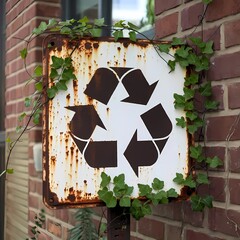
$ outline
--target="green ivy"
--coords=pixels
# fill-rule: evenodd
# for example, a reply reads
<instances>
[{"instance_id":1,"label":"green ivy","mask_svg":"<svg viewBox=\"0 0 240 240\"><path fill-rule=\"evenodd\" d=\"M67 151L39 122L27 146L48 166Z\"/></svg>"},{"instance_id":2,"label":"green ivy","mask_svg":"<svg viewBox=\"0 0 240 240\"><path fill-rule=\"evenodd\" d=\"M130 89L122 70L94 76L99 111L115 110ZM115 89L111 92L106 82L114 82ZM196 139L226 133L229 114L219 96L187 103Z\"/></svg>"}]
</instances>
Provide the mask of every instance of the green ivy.
<instances>
[{"instance_id":1,"label":"green ivy","mask_svg":"<svg viewBox=\"0 0 240 240\"><path fill-rule=\"evenodd\" d=\"M174 94L174 108L183 110L186 114L176 119L176 125L187 130L189 134L194 135L201 128L205 126L204 116L205 112L218 109L218 103L212 100L212 89L210 81L202 81L201 77L203 72L210 68L210 59L214 52L213 47L213 41L204 42L200 37L190 37L185 40L183 39L174 37L170 43L164 44L152 42L156 47L157 51L170 55L171 59L166 61L170 69L170 73L174 71L177 65L190 70L187 75L184 83L183 94ZM118 204L122 207L129 207L131 213L137 220L152 212L151 206L163 203L167 203L170 199L179 197L174 189L164 190L164 182L156 178L153 180L152 185L138 184L139 199L132 199L131 196L134 187L126 185L124 173L112 178L103 172L100 177L102 179L98 193L100 199L105 202L107 207L114 207ZM33 124L38 124L40 120L42 103L41 98L44 89L46 90L48 98L52 99L61 91L67 91L68 82L76 79L72 62L71 56L65 58L53 56L51 59L50 72L50 82L49 86L44 86L42 79L42 67L38 65L35 69L31 80L35 80L35 92L32 96L25 98L24 102L25 108L32 108L31 114L22 113L19 117L19 122L22 123L26 117L29 117L28 124L32 118ZM87 17L77 20L73 19L59 22L52 18L47 22L41 22L39 26L33 30L31 38L44 34L55 33L59 33L74 39L86 36L97 37L101 36L102 30L106 28L111 28L115 42L124 36L123 31L127 30L131 41L136 42L139 28L132 23L122 20L111 26L104 25L104 19L96 19L92 24ZM209 184L207 173L195 173L194 164L202 164L206 167L215 168L222 165L222 161L217 157L210 158L205 156L202 146L199 144L193 144L188 151L193 161L192 171L186 176L180 173L176 173L176 177L173 180L174 183L193 189L197 189L201 184ZM196 193L189 198L192 205L192 209L196 211L202 211L205 206L212 207L212 196L201 197ZM198 112L194 103L195 96L199 94L204 99L204 108L203 112ZM25 61L28 54L27 47L20 51L21 58ZM17 125L17 131L24 131L28 128ZM201 0L204 4L209 5L213 0ZM170 53L170 49L175 49L174 54ZM11 168L4 171L11 173ZM10 142L13 148L15 143ZM30 43L31 39L27 42L27 46Z\"/></svg>"},{"instance_id":2,"label":"green ivy","mask_svg":"<svg viewBox=\"0 0 240 240\"><path fill-rule=\"evenodd\" d=\"M177 192L172 188L167 191L163 190L164 186L164 182L156 178L155 177L151 185L151 186L143 184L138 184L139 195L140 199L136 199L132 200L131 195L133 191L133 186L128 186L125 182L125 175L123 174L114 177L112 182L110 177L105 172L101 172L101 180L100 189L98 193L99 198L105 203L107 207L112 208L116 207L118 203L122 207L130 207L130 212L135 219L138 220L143 217L152 213L152 204L156 206L156 205L161 204L168 203L170 198L177 198L178 196ZM111 190L110 186L113 186L113 190Z\"/></svg>"}]
</instances>

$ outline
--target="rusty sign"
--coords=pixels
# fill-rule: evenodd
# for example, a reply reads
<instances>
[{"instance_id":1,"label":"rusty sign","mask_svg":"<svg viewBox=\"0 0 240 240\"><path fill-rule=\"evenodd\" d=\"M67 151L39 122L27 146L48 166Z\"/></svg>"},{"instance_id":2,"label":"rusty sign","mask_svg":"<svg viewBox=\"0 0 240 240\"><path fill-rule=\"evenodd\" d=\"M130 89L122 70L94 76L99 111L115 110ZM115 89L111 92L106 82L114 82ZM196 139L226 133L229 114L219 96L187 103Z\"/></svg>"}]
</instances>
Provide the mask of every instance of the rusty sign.
<instances>
[{"instance_id":1,"label":"rusty sign","mask_svg":"<svg viewBox=\"0 0 240 240\"><path fill-rule=\"evenodd\" d=\"M176 118L186 115L184 111L174 109L174 93L183 94L183 88L186 72L179 67L171 74L166 62L172 56L157 52L153 44L142 39L136 43L125 40L121 40L115 43L113 39L91 39L85 38L75 41L55 35L46 38L44 46L45 85L52 86L49 75L53 56L65 58L71 56L75 74L77 78L69 83L66 91L59 92L53 99L48 101L43 111L43 151L44 171L43 175L44 185L44 202L51 207L69 206L67 207L95 206L101 204L97 193L99 189L101 180L100 176L103 171L113 178L124 172L126 184L134 187L133 198L138 198L137 183L151 184L154 178L164 181L166 189L174 188L181 195L181 187L172 182L177 173L182 173L185 177L188 172L188 154L189 139L186 130L176 126Z\"/></svg>"}]
</instances>

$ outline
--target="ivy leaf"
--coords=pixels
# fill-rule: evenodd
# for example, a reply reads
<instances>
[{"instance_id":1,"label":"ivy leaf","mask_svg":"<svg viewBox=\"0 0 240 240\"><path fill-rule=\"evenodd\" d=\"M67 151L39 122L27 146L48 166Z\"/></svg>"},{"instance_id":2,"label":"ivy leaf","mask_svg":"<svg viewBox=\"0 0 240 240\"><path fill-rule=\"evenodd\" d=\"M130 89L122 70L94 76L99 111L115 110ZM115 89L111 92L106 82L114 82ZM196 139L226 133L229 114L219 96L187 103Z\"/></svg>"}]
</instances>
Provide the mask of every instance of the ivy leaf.
<instances>
[{"instance_id":1,"label":"ivy leaf","mask_svg":"<svg viewBox=\"0 0 240 240\"><path fill-rule=\"evenodd\" d=\"M58 72L55 68L51 68L51 72L49 76L51 79L56 79L54 78L58 77Z\"/></svg>"},{"instance_id":2,"label":"ivy leaf","mask_svg":"<svg viewBox=\"0 0 240 240\"><path fill-rule=\"evenodd\" d=\"M184 90L184 96L186 101L192 99L194 97L195 91L196 90L184 87L183 92Z\"/></svg>"},{"instance_id":3,"label":"ivy leaf","mask_svg":"<svg viewBox=\"0 0 240 240\"><path fill-rule=\"evenodd\" d=\"M177 49L175 54L184 59L186 59L188 57L189 53L189 51L192 49L189 47L182 46L178 49Z\"/></svg>"},{"instance_id":4,"label":"ivy leaf","mask_svg":"<svg viewBox=\"0 0 240 240\"><path fill-rule=\"evenodd\" d=\"M170 44L160 44L159 43L158 48L160 51L160 52L169 53L169 50L171 46Z\"/></svg>"},{"instance_id":5,"label":"ivy leaf","mask_svg":"<svg viewBox=\"0 0 240 240\"><path fill-rule=\"evenodd\" d=\"M196 45L198 48L203 49L205 47L206 43L204 42L203 41L200 37L191 37L190 39L194 45Z\"/></svg>"},{"instance_id":6,"label":"ivy leaf","mask_svg":"<svg viewBox=\"0 0 240 240\"><path fill-rule=\"evenodd\" d=\"M114 39L116 42L119 38L123 38L123 31L121 30L117 30L113 33Z\"/></svg>"},{"instance_id":7,"label":"ivy leaf","mask_svg":"<svg viewBox=\"0 0 240 240\"><path fill-rule=\"evenodd\" d=\"M132 31L129 32L129 37L131 41L136 42L136 32Z\"/></svg>"},{"instance_id":8,"label":"ivy leaf","mask_svg":"<svg viewBox=\"0 0 240 240\"><path fill-rule=\"evenodd\" d=\"M78 22L79 22L85 25L89 22L89 20L87 16L84 16L84 17L78 20Z\"/></svg>"},{"instance_id":9,"label":"ivy leaf","mask_svg":"<svg viewBox=\"0 0 240 240\"><path fill-rule=\"evenodd\" d=\"M223 165L223 164L220 158L216 156L212 157L214 158L207 157L206 163L207 162L209 166L209 167L214 168L216 168Z\"/></svg>"},{"instance_id":10,"label":"ivy leaf","mask_svg":"<svg viewBox=\"0 0 240 240\"><path fill-rule=\"evenodd\" d=\"M33 123L37 125L38 123L39 125L40 119L40 114L41 110L39 108L33 115Z\"/></svg>"},{"instance_id":11,"label":"ivy leaf","mask_svg":"<svg viewBox=\"0 0 240 240\"><path fill-rule=\"evenodd\" d=\"M94 21L94 25L98 26L99 27L105 26L104 25L104 18L99 18L101 19L95 19Z\"/></svg>"},{"instance_id":12,"label":"ivy leaf","mask_svg":"<svg viewBox=\"0 0 240 240\"><path fill-rule=\"evenodd\" d=\"M152 188L155 190L159 190L163 189L164 186L164 182L156 178L153 179Z\"/></svg>"},{"instance_id":13,"label":"ivy leaf","mask_svg":"<svg viewBox=\"0 0 240 240\"><path fill-rule=\"evenodd\" d=\"M190 199L191 203L191 207L193 211L203 211L203 210L205 206L206 205L202 202L202 198L198 195L193 195L193 197L192 195Z\"/></svg>"},{"instance_id":14,"label":"ivy leaf","mask_svg":"<svg viewBox=\"0 0 240 240\"><path fill-rule=\"evenodd\" d=\"M115 176L113 180L113 183L116 185L123 185L125 182L125 175L123 174L118 175L120 176Z\"/></svg>"},{"instance_id":15,"label":"ivy leaf","mask_svg":"<svg viewBox=\"0 0 240 240\"><path fill-rule=\"evenodd\" d=\"M168 203L167 192L165 191L161 191L157 193L156 193L153 198L153 204L156 205L160 202L163 203Z\"/></svg>"},{"instance_id":16,"label":"ivy leaf","mask_svg":"<svg viewBox=\"0 0 240 240\"><path fill-rule=\"evenodd\" d=\"M18 133L22 130L22 126L17 126L16 129L17 134Z\"/></svg>"},{"instance_id":17,"label":"ivy leaf","mask_svg":"<svg viewBox=\"0 0 240 240\"><path fill-rule=\"evenodd\" d=\"M131 200L129 196L124 196L120 199L119 204L121 207L130 207L131 205Z\"/></svg>"},{"instance_id":18,"label":"ivy leaf","mask_svg":"<svg viewBox=\"0 0 240 240\"><path fill-rule=\"evenodd\" d=\"M167 191L167 196L170 198L177 198L178 196L178 195L175 189L172 188Z\"/></svg>"},{"instance_id":19,"label":"ivy leaf","mask_svg":"<svg viewBox=\"0 0 240 240\"><path fill-rule=\"evenodd\" d=\"M22 122L25 117L27 116L25 112L23 113L18 117L18 121L21 122Z\"/></svg>"},{"instance_id":20,"label":"ivy leaf","mask_svg":"<svg viewBox=\"0 0 240 240\"><path fill-rule=\"evenodd\" d=\"M198 126L194 125L188 125L187 127L188 131L190 134L194 134L198 129Z\"/></svg>"},{"instance_id":21,"label":"ivy leaf","mask_svg":"<svg viewBox=\"0 0 240 240\"><path fill-rule=\"evenodd\" d=\"M24 99L24 106L26 107L30 107L31 105L31 99L28 97Z\"/></svg>"},{"instance_id":22,"label":"ivy leaf","mask_svg":"<svg viewBox=\"0 0 240 240\"><path fill-rule=\"evenodd\" d=\"M34 76L37 77L41 77L43 73L43 69L42 66L38 65L34 70Z\"/></svg>"},{"instance_id":23,"label":"ivy leaf","mask_svg":"<svg viewBox=\"0 0 240 240\"><path fill-rule=\"evenodd\" d=\"M213 53L213 41L210 41L206 43L205 47L202 51L203 54L207 54L212 55Z\"/></svg>"},{"instance_id":24,"label":"ivy leaf","mask_svg":"<svg viewBox=\"0 0 240 240\"><path fill-rule=\"evenodd\" d=\"M28 52L27 48L25 48L20 51L20 55L22 59L26 59L26 58L28 54Z\"/></svg>"},{"instance_id":25,"label":"ivy leaf","mask_svg":"<svg viewBox=\"0 0 240 240\"><path fill-rule=\"evenodd\" d=\"M198 116L196 112L189 111L187 112L186 113L186 117L192 121L198 118Z\"/></svg>"},{"instance_id":26,"label":"ivy leaf","mask_svg":"<svg viewBox=\"0 0 240 240\"><path fill-rule=\"evenodd\" d=\"M99 28L92 28L94 29L90 29L89 31L93 37L100 37L102 33L102 30Z\"/></svg>"},{"instance_id":27,"label":"ivy leaf","mask_svg":"<svg viewBox=\"0 0 240 240\"><path fill-rule=\"evenodd\" d=\"M132 193L134 189L132 186L127 186L125 194L126 196L130 196Z\"/></svg>"},{"instance_id":28,"label":"ivy leaf","mask_svg":"<svg viewBox=\"0 0 240 240\"><path fill-rule=\"evenodd\" d=\"M196 145L198 146L190 146L190 157L197 160L199 161L197 162L201 162L203 159L202 150L202 146L200 145Z\"/></svg>"},{"instance_id":29,"label":"ivy leaf","mask_svg":"<svg viewBox=\"0 0 240 240\"><path fill-rule=\"evenodd\" d=\"M184 42L181 38L173 37L171 45L174 46L184 45L185 43Z\"/></svg>"},{"instance_id":30,"label":"ivy leaf","mask_svg":"<svg viewBox=\"0 0 240 240\"><path fill-rule=\"evenodd\" d=\"M191 206L194 212L195 211L203 211L204 207L206 206L210 208L214 205L212 205L212 200L213 200L211 196L208 196L204 197L204 198L198 195L193 195L193 197L192 195L190 199L191 201Z\"/></svg>"},{"instance_id":31,"label":"ivy leaf","mask_svg":"<svg viewBox=\"0 0 240 240\"><path fill-rule=\"evenodd\" d=\"M53 86L53 87L47 89L47 94L48 98L52 99L53 98L55 97L58 91L59 90L55 87L57 86Z\"/></svg>"},{"instance_id":32,"label":"ivy leaf","mask_svg":"<svg viewBox=\"0 0 240 240\"><path fill-rule=\"evenodd\" d=\"M202 0L203 3L208 5L209 4L214 0Z\"/></svg>"},{"instance_id":33,"label":"ivy leaf","mask_svg":"<svg viewBox=\"0 0 240 240\"><path fill-rule=\"evenodd\" d=\"M130 28L136 30L141 29L139 27L134 24L130 22L128 22L129 29Z\"/></svg>"},{"instance_id":34,"label":"ivy leaf","mask_svg":"<svg viewBox=\"0 0 240 240\"><path fill-rule=\"evenodd\" d=\"M66 80L67 81L71 79L76 79L75 73L74 75L73 73L73 69L69 68L66 69L66 67L63 71L62 75L62 79Z\"/></svg>"},{"instance_id":35,"label":"ivy leaf","mask_svg":"<svg viewBox=\"0 0 240 240\"><path fill-rule=\"evenodd\" d=\"M184 181L183 174L180 173L176 173L176 177L172 180L179 185L183 185L185 180Z\"/></svg>"},{"instance_id":36,"label":"ivy leaf","mask_svg":"<svg viewBox=\"0 0 240 240\"><path fill-rule=\"evenodd\" d=\"M184 117L180 117L182 118L176 118L177 123L176 124L176 125L181 127L184 128L186 127L186 122Z\"/></svg>"},{"instance_id":37,"label":"ivy leaf","mask_svg":"<svg viewBox=\"0 0 240 240\"><path fill-rule=\"evenodd\" d=\"M202 198L202 201L206 207L211 208L213 207L212 200L213 202L213 197L211 196L204 196L206 197Z\"/></svg>"},{"instance_id":38,"label":"ivy leaf","mask_svg":"<svg viewBox=\"0 0 240 240\"><path fill-rule=\"evenodd\" d=\"M198 172L197 177L196 179L197 183L202 184L209 184L209 180L207 175L203 173L199 173Z\"/></svg>"},{"instance_id":39,"label":"ivy leaf","mask_svg":"<svg viewBox=\"0 0 240 240\"><path fill-rule=\"evenodd\" d=\"M196 186L196 182L193 180L192 175L190 175L185 179L184 184L184 185L190 187L191 188L195 188Z\"/></svg>"},{"instance_id":40,"label":"ivy leaf","mask_svg":"<svg viewBox=\"0 0 240 240\"><path fill-rule=\"evenodd\" d=\"M189 111L193 110L194 108L194 106L193 101L187 101L186 103L185 101L184 110Z\"/></svg>"},{"instance_id":41,"label":"ivy leaf","mask_svg":"<svg viewBox=\"0 0 240 240\"><path fill-rule=\"evenodd\" d=\"M191 74L190 76L185 78L185 84L184 82L185 86L188 86L193 85L198 83L199 79L199 75L197 74Z\"/></svg>"},{"instance_id":42,"label":"ivy leaf","mask_svg":"<svg viewBox=\"0 0 240 240\"><path fill-rule=\"evenodd\" d=\"M102 172L101 175L101 181L102 179L100 186L102 188L107 187L109 184L111 180L111 177L109 176L104 172Z\"/></svg>"},{"instance_id":43,"label":"ivy leaf","mask_svg":"<svg viewBox=\"0 0 240 240\"><path fill-rule=\"evenodd\" d=\"M204 70L208 70L209 68L210 63L208 58L204 56L202 56L198 58L198 60L195 65L195 70L196 72L200 72Z\"/></svg>"},{"instance_id":44,"label":"ivy leaf","mask_svg":"<svg viewBox=\"0 0 240 240\"><path fill-rule=\"evenodd\" d=\"M139 196L146 196L152 192L152 189L149 185L139 184L138 183L139 193L140 191Z\"/></svg>"},{"instance_id":45,"label":"ivy leaf","mask_svg":"<svg viewBox=\"0 0 240 240\"><path fill-rule=\"evenodd\" d=\"M60 90L66 91L68 89L66 83L66 81L62 80L60 80L60 81L56 83L56 87L59 91Z\"/></svg>"},{"instance_id":46,"label":"ivy leaf","mask_svg":"<svg viewBox=\"0 0 240 240\"><path fill-rule=\"evenodd\" d=\"M42 34L47 28L48 27L46 23L47 22L41 22L39 26L38 27L33 29L32 33L36 35Z\"/></svg>"},{"instance_id":47,"label":"ivy leaf","mask_svg":"<svg viewBox=\"0 0 240 240\"><path fill-rule=\"evenodd\" d=\"M57 23L56 19L52 18L53 19L49 19L49 21L47 25L48 28L52 28L53 26L57 25Z\"/></svg>"},{"instance_id":48,"label":"ivy leaf","mask_svg":"<svg viewBox=\"0 0 240 240\"><path fill-rule=\"evenodd\" d=\"M184 108L185 106L185 97L181 95L174 93L174 97L175 101L174 100L175 108Z\"/></svg>"},{"instance_id":49,"label":"ivy leaf","mask_svg":"<svg viewBox=\"0 0 240 240\"><path fill-rule=\"evenodd\" d=\"M114 24L114 27L122 28L126 27L126 26L125 22L124 24L125 20L121 20L117 22Z\"/></svg>"},{"instance_id":50,"label":"ivy leaf","mask_svg":"<svg viewBox=\"0 0 240 240\"><path fill-rule=\"evenodd\" d=\"M219 103L219 102L211 100L209 100L207 99L204 104L206 109L209 110L217 110Z\"/></svg>"},{"instance_id":51,"label":"ivy leaf","mask_svg":"<svg viewBox=\"0 0 240 240\"><path fill-rule=\"evenodd\" d=\"M117 200L115 196L113 196L113 192L112 191L108 191L104 189L103 190L99 190L98 193L99 196L102 201L104 201L107 207L110 208L116 207L117 203Z\"/></svg>"},{"instance_id":52,"label":"ivy leaf","mask_svg":"<svg viewBox=\"0 0 240 240\"><path fill-rule=\"evenodd\" d=\"M43 85L41 81L35 83L35 88L38 92L42 92L43 88Z\"/></svg>"},{"instance_id":53,"label":"ivy leaf","mask_svg":"<svg viewBox=\"0 0 240 240\"><path fill-rule=\"evenodd\" d=\"M142 211L145 217L145 215L150 215L152 212L152 210L149 204L143 204L142 207Z\"/></svg>"},{"instance_id":54,"label":"ivy leaf","mask_svg":"<svg viewBox=\"0 0 240 240\"><path fill-rule=\"evenodd\" d=\"M14 172L14 169L10 168L8 168L7 170L6 168L6 173L11 174L15 173Z\"/></svg>"},{"instance_id":55,"label":"ivy leaf","mask_svg":"<svg viewBox=\"0 0 240 240\"><path fill-rule=\"evenodd\" d=\"M57 69L61 68L64 63L64 59L60 57L52 56L52 62L51 67Z\"/></svg>"},{"instance_id":56,"label":"ivy leaf","mask_svg":"<svg viewBox=\"0 0 240 240\"><path fill-rule=\"evenodd\" d=\"M171 60L169 60L168 63L167 63L170 68L170 72L174 71L175 70L176 62Z\"/></svg>"},{"instance_id":57,"label":"ivy leaf","mask_svg":"<svg viewBox=\"0 0 240 240\"><path fill-rule=\"evenodd\" d=\"M211 81L210 83L209 81L203 85L199 88L199 91L202 96L208 97L212 95Z\"/></svg>"}]
</instances>

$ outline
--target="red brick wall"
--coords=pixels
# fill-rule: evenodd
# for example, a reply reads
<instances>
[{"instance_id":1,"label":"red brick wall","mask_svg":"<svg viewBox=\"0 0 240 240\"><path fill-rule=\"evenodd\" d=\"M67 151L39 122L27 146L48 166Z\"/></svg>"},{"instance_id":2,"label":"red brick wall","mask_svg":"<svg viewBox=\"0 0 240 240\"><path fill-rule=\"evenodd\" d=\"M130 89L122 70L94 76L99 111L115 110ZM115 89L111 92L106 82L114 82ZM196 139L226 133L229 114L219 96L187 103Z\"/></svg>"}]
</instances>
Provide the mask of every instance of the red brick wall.
<instances>
[{"instance_id":1,"label":"red brick wall","mask_svg":"<svg viewBox=\"0 0 240 240\"><path fill-rule=\"evenodd\" d=\"M212 82L214 98L220 102L219 110L206 115L206 149L209 156L218 155L224 162L224 167L216 171L209 171L211 183L208 187L201 188L201 192L213 195L215 200L213 209L207 209L202 213L196 213L192 212L187 202L156 207L154 215L150 219L158 220L161 229L164 223L164 238L155 238L160 239L209 240L238 239L240 234L240 179L239 175L240 159L240 26L240 0L214 0L209 6L202 24L196 28L203 13L205 8L201 1L161 0L155 0L156 26L156 35L160 38L166 40L171 40L173 36L184 37L192 33L200 35L206 40L214 40L215 53L211 60L212 64L207 76Z\"/></svg>"},{"instance_id":2,"label":"red brick wall","mask_svg":"<svg viewBox=\"0 0 240 240\"><path fill-rule=\"evenodd\" d=\"M209 6L202 26L195 28L205 8L200 0L155 0L156 8L156 33L159 38L170 40L174 36L183 37L193 32L203 34L204 39L214 39L215 53L212 59L212 66L207 76L212 82L214 93L214 98L220 101L219 111L207 114L206 141L206 151L209 156L217 155L224 160L224 167L218 170L209 172L211 183L209 187L200 190L214 195L214 208L200 213L192 212L188 202L171 203L167 205L160 205L154 209L154 213L138 222L131 220L131 240L155 239L162 240L222 240L226 239L230 240L237 239L239 231L240 221L240 121L238 117L240 112L240 0L216 0ZM17 124L17 117L24 110L23 99L33 92L33 85L25 86L25 81L29 78L23 67L23 63L19 56L19 50L24 47L24 42L17 38L27 38L35 26L42 20L46 20L50 17L60 17L60 6L57 0L43 0L39 1L29 0L7 0L6 5L6 21L7 25L6 34L6 122L6 132L13 132ZM32 148L33 144L41 140L41 128L30 132L28 136L29 153L26 160L28 164L28 174L27 178L28 184L27 198L28 218L26 223L29 227L29 236L31 236L30 229L34 222L35 215L43 207L46 212L46 221L41 232L39 239L53 240L68 239L68 230L74 223L73 210L49 210L42 204L42 185L41 174L36 172L34 168ZM41 62L41 48L40 41L34 41L29 50L28 70L32 71L37 64ZM6 239L17 239L18 231L15 235ZM101 213L101 209L96 209L97 213ZM99 217L94 217L97 222Z\"/></svg>"}]
</instances>

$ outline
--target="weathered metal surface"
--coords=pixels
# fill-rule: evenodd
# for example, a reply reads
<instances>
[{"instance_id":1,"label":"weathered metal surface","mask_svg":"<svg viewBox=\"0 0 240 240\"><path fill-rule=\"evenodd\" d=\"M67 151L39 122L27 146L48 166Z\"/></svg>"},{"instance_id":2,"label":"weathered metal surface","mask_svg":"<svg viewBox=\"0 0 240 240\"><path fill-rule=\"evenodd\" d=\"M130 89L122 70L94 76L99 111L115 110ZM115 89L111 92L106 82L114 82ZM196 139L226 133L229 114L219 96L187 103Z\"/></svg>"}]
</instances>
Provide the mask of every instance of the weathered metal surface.
<instances>
[{"instance_id":1,"label":"weathered metal surface","mask_svg":"<svg viewBox=\"0 0 240 240\"><path fill-rule=\"evenodd\" d=\"M188 148L190 140L185 129L176 126L176 118L186 115L183 111L174 109L174 93L182 94L186 72L179 67L173 72L169 74L169 68L163 59L168 60L171 56L157 52L155 48L150 42L143 40L135 43L125 40L115 42L111 39L92 39L84 38L77 41L72 41L57 35L52 35L45 39L44 47L45 85L51 86L49 75L52 56L72 58L74 70L77 79L68 83L68 90L60 92L53 100L48 101L43 112L43 120L44 202L51 207L80 207L101 204L97 194L101 180L100 176L103 171L112 177L124 173L127 185L134 186L133 199L138 197L137 183L151 184L155 177L165 182L165 189L174 188L181 195L182 188L172 181L177 173L188 174L189 154Z\"/></svg>"}]
</instances>

